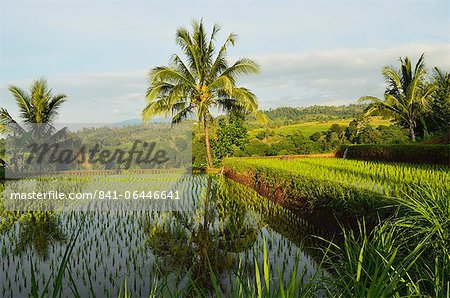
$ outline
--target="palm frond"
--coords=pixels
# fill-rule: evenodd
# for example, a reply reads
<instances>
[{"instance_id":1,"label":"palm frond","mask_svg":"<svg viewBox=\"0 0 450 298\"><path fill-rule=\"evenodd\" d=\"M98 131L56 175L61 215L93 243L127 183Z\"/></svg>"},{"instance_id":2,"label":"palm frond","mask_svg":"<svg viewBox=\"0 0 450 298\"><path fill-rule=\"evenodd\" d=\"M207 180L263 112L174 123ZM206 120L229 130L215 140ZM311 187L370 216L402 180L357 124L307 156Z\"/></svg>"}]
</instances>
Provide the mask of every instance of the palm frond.
<instances>
[{"instance_id":1,"label":"palm frond","mask_svg":"<svg viewBox=\"0 0 450 298\"><path fill-rule=\"evenodd\" d=\"M17 105L19 109L21 116L25 118L29 117L32 113L33 108L31 105L31 100L29 95L23 90L22 89L15 86L9 86L8 90L9 90L14 97Z\"/></svg>"},{"instance_id":2,"label":"palm frond","mask_svg":"<svg viewBox=\"0 0 450 298\"><path fill-rule=\"evenodd\" d=\"M235 78L241 75L248 74L255 74L259 73L260 68L258 64L254 61L248 58L242 58L237 61L237 62L227 69L222 73L222 76L227 76L231 78Z\"/></svg>"},{"instance_id":3,"label":"palm frond","mask_svg":"<svg viewBox=\"0 0 450 298\"><path fill-rule=\"evenodd\" d=\"M153 69L150 73L150 77L152 82L159 81L161 81L172 84L178 84L182 83L190 85L193 83L187 79L183 74L177 71L177 70L170 67L163 66L161 67L157 67Z\"/></svg>"},{"instance_id":4,"label":"palm frond","mask_svg":"<svg viewBox=\"0 0 450 298\"><path fill-rule=\"evenodd\" d=\"M13 118L6 109L2 108L0 108L0 123L3 127L4 130L10 130L17 133L21 136L24 132L25 134L25 129L15 120Z\"/></svg>"},{"instance_id":5,"label":"palm frond","mask_svg":"<svg viewBox=\"0 0 450 298\"><path fill-rule=\"evenodd\" d=\"M227 76L223 76L223 75L216 78L209 86L208 84L208 89L213 90L222 90L228 94L231 95L233 91L233 89L234 81L230 80L231 79Z\"/></svg>"},{"instance_id":6,"label":"palm frond","mask_svg":"<svg viewBox=\"0 0 450 298\"><path fill-rule=\"evenodd\" d=\"M233 33L230 33L220 49L214 62L211 69L211 76L213 77L217 75L228 67L226 56L227 50L230 45L234 46L237 35Z\"/></svg>"}]
</instances>

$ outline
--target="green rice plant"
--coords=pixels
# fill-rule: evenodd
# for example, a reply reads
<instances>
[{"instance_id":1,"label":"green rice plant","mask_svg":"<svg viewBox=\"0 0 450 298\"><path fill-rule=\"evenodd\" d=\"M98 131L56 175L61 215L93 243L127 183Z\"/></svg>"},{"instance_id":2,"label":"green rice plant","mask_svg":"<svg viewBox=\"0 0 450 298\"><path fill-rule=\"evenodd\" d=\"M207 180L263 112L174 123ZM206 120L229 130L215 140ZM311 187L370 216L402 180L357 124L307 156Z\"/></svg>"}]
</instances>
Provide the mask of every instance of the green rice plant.
<instances>
[{"instance_id":1,"label":"green rice plant","mask_svg":"<svg viewBox=\"0 0 450 298\"><path fill-rule=\"evenodd\" d=\"M263 278L261 278L261 272L260 267L256 258L255 257L253 262L254 270L254 278L246 277L245 278L240 266L236 274L236 282L234 290L234 297L256 297L260 298L265 297L314 297L325 293L325 289L321 289L321 281L322 275L318 271L311 277L307 278L307 273L306 268L298 275L298 271L300 259L297 254L293 267L294 269L290 276L289 282L284 283L283 275L277 263L276 266L277 279L271 279L270 265L268 257L268 251L265 238L263 240L263 253L264 257L262 266Z\"/></svg>"},{"instance_id":2,"label":"green rice plant","mask_svg":"<svg viewBox=\"0 0 450 298\"><path fill-rule=\"evenodd\" d=\"M237 175L243 177L255 188L264 190L268 196L279 201L279 197L291 199L296 203L303 203L302 210L310 211L316 208L325 208L338 215L359 218L365 217L374 221L379 216L385 217L390 215L389 211L381 208L390 204L390 198L400 196L404 194L415 195L411 190L411 185L423 186L427 185L450 192L450 168L427 165L383 164L382 163L328 158L305 158L285 160L281 159L230 158L224 160L225 173L230 176Z\"/></svg>"},{"instance_id":3,"label":"green rice plant","mask_svg":"<svg viewBox=\"0 0 450 298\"><path fill-rule=\"evenodd\" d=\"M425 245L429 240L428 236L410 250L404 251L400 245L402 237L397 228L389 224L380 224L370 233L366 230L365 223L362 221L357 232L343 230L344 239L342 245L338 245L325 239L325 241L329 246L324 251L325 266L331 270L333 276L324 279L328 291L334 297L394 297L406 295L413 296L420 294L417 289L414 274L415 265L422 256Z\"/></svg>"},{"instance_id":4,"label":"green rice plant","mask_svg":"<svg viewBox=\"0 0 450 298\"><path fill-rule=\"evenodd\" d=\"M398 217L392 222L401 232L403 238L401 243L405 247L414 247L423 241L424 238L429 240L423 244L425 252L417 265L417 272L419 273L420 281L419 285L422 292L431 293L436 297L444 297L450 295L450 193L442 189L431 187L418 187L413 190L413 195L405 194L407 195L394 198L394 203L400 207Z\"/></svg>"},{"instance_id":5,"label":"green rice plant","mask_svg":"<svg viewBox=\"0 0 450 298\"><path fill-rule=\"evenodd\" d=\"M62 292L63 286L63 278L66 271L68 271L70 280L69 286L71 289L74 296L79 297L79 295L77 291L77 287L74 281L68 268L69 260L73 252L74 247L81 230L82 225L81 223L77 230L74 230L69 241L67 245L56 276L53 282L52 292L51 297L60 297ZM39 292L39 286L38 286L34 268L33 262L30 258L31 270L31 296L35 298L40 297L47 297L50 291L49 287L50 283L52 277L50 276L45 283L44 287L40 295ZM82 217L82 223L83 223L85 217Z\"/></svg>"}]
</instances>

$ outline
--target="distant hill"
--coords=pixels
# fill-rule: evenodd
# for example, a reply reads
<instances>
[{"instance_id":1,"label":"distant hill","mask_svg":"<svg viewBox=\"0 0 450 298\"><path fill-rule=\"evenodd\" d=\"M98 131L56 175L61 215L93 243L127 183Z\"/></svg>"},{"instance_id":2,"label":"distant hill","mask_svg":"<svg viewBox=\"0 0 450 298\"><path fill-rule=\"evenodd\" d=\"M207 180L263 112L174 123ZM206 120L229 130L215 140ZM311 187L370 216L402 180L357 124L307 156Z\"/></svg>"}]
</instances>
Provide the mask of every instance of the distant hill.
<instances>
[{"instance_id":1,"label":"distant hill","mask_svg":"<svg viewBox=\"0 0 450 298\"><path fill-rule=\"evenodd\" d=\"M120 121L114 124L123 125L133 125L142 123L142 120L137 118L132 118L134 119L129 119L121 121Z\"/></svg>"},{"instance_id":2,"label":"distant hill","mask_svg":"<svg viewBox=\"0 0 450 298\"><path fill-rule=\"evenodd\" d=\"M115 126L125 126L132 125L141 124L143 123L142 119L136 118L131 118L133 119L129 119L117 122ZM155 123L170 123L170 119L169 118L161 117L155 117L155 118L150 121L150 122Z\"/></svg>"}]
</instances>

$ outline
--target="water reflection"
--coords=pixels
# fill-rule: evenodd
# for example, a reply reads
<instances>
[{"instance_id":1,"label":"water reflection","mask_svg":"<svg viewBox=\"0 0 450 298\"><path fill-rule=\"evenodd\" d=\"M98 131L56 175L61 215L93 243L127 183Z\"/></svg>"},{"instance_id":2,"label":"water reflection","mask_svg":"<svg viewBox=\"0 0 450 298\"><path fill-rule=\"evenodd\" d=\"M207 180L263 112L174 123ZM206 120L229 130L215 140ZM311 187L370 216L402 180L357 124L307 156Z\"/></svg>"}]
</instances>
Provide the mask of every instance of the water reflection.
<instances>
[{"instance_id":1,"label":"water reflection","mask_svg":"<svg viewBox=\"0 0 450 298\"><path fill-rule=\"evenodd\" d=\"M35 211L37 212L29 212L23 215L19 221L19 228L17 242L15 249L16 253L23 254L29 248L39 257L45 260L48 258L50 249L53 245L65 243L67 237L62 228L57 214L47 211L41 212Z\"/></svg>"},{"instance_id":2,"label":"water reflection","mask_svg":"<svg viewBox=\"0 0 450 298\"><path fill-rule=\"evenodd\" d=\"M159 257L160 267L165 275L175 273L180 283L188 283L188 287L194 286L205 291L212 291L212 273L220 281L222 275L237 270L239 265L239 254L250 250L256 241L261 221L249 218L249 214L243 206L239 206L233 201L229 201L217 194L218 186L213 177L209 176L202 197L201 203L196 209L189 212L170 212L162 214L157 220L147 222L145 227L147 235L147 242L154 254ZM226 291L226 283L220 283L222 291Z\"/></svg>"},{"instance_id":3,"label":"water reflection","mask_svg":"<svg viewBox=\"0 0 450 298\"><path fill-rule=\"evenodd\" d=\"M168 291L160 296L166 296L176 291L182 291L184 297L197 296L196 290L200 289L206 293L214 294L212 276L215 276L221 292L226 296L233 292L235 272L240 271L242 277L254 284L254 260L261 262L263 258L263 243L267 244L270 266L270 278L275 288L281 277L286 283L297 267L299 273L308 270L307 278L317 271L317 265L307 247L313 246L311 233L318 234L315 229L282 207L262 197L252 190L223 177L200 175L186 178L179 186L181 198L193 202L185 212L136 211L108 212L89 212L70 260L70 269L81 296L90 296L91 290L99 296L117 296L121 286L126 282L133 297L148 297L155 285L165 285ZM38 284L43 284L47 277L54 275L65 252L67 235L78 228L85 213L77 211L65 213L45 212L14 213L20 217L15 223L7 219L8 224L0 240L0 296L27 296L30 292L30 259L35 260ZM72 296L68 287L63 292L63 296ZM278 266L283 276L278 276ZM65 283L70 282L65 275ZM300 262L296 263L297 255Z\"/></svg>"}]
</instances>

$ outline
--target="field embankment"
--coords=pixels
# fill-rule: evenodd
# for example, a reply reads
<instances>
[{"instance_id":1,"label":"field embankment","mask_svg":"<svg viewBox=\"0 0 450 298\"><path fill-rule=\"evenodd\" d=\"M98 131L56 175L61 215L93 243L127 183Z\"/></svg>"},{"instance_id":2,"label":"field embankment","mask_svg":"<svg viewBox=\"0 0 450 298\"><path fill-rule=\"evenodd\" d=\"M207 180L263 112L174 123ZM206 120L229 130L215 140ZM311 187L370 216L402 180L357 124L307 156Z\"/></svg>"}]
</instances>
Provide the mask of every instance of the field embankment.
<instances>
[{"instance_id":1,"label":"field embankment","mask_svg":"<svg viewBox=\"0 0 450 298\"><path fill-rule=\"evenodd\" d=\"M330 228L336 227L337 221L343 224L353 224L359 219L364 218L370 222L376 222L378 217L386 217L390 215L390 209L385 207L391 205L391 198L413 193L414 187L427 186L450 189L450 174L447 167L427 165L385 164L376 162L372 162L331 158L265 159L245 158L229 158L223 161L225 175L237 181L253 188L261 194L286 207L293 210L313 223L320 226L326 225Z\"/></svg>"}]
</instances>

